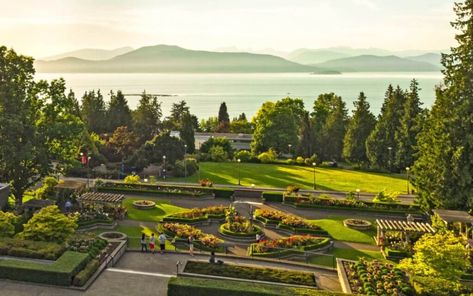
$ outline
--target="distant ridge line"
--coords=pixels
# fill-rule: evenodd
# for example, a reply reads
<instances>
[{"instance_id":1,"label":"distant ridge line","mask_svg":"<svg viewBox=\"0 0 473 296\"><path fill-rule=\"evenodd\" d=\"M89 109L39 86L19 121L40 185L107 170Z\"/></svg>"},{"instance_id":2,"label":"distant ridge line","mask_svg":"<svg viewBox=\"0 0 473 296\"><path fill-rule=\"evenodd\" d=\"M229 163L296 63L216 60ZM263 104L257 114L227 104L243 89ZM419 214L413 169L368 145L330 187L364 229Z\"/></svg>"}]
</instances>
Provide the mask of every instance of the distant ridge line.
<instances>
[{"instance_id":1,"label":"distant ridge line","mask_svg":"<svg viewBox=\"0 0 473 296\"><path fill-rule=\"evenodd\" d=\"M159 97L166 97L177 96L179 95L171 94L150 94L146 93L146 95L154 96ZM132 94L122 94L125 96L142 96L143 94L144 93L138 94L130 93Z\"/></svg>"}]
</instances>

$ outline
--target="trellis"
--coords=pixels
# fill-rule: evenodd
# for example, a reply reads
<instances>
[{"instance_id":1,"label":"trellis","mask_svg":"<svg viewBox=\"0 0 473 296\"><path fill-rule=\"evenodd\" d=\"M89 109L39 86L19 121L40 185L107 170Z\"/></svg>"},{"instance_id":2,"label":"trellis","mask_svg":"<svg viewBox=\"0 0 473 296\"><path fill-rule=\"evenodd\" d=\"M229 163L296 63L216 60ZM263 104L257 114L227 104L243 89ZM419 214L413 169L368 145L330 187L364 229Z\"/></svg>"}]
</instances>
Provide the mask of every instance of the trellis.
<instances>
[{"instance_id":1,"label":"trellis","mask_svg":"<svg viewBox=\"0 0 473 296\"><path fill-rule=\"evenodd\" d=\"M89 203L100 204L104 204L121 205L123 200L125 199L125 196L122 194L102 193L98 192L89 192L82 195L78 198L78 201L82 204Z\"/></svg>"},{"instance_id":2,"label":"trellis","mask_svg":"<svg viewBox=\"0 0 473 296\"><path fill-rule=\"evenodd\" d=\"M431 233L435 233L435 229L428 223L423 222L419 222L400 220L396 220L376 219L377 229L377 235L376 240L379 245L383 245L384 241L385 233L388 232L400 232L407 238L406 234L415 233L420 234Z\"/></svg>"},{"instance_id":3,"label":"trellis","mask_svg":"<svg viewBox=\"0 0 473 296\"><path fill-rule=\"evenodd\" d=\"M473 225L473 217L467 211L445 210L437 209L432 212L441 219L445 224L448 227L454 224L458 224L460 233L467 238L471 238L471 225Z\"/></svg>"}]
</instances>

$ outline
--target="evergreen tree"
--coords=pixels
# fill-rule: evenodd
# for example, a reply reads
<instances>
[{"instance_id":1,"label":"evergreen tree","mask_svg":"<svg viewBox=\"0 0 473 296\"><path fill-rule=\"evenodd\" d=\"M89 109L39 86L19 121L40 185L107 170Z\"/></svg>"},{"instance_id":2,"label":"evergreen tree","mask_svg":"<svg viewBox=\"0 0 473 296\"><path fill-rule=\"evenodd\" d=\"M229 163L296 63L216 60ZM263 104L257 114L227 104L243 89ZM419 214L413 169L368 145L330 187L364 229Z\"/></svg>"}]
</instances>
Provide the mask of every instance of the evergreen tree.
<instances>
[{"instance_id":1,"label":"evergreen tree","mask_svg":"<svg viewBox=\"0 0 473 296\"><path fill-rule=\"evenodd\" d=\"M139 104L138 108L132 113L133 119L133 130L135 134L138 138L138 143L141 144L150 139L151 139L159 133L161 126L161 118L162 114L161 107L161 103L157 101L157 97L155 96L149 95L143 92Z\"/></svg>"},{"instance_id":2,"label":"evergreen tree","mask_svg":"<svg viewBox=\"0 0 473 296\"><path fill-rule=\"evenodd\" d=\"M418 83L415 79L411 81L411 83L409 91L406 96L403 115L400 121L400 127L396 135L396 141L398 146L396 150L397 152L395 163L396 166L402 170L413 165L415 158L417 142L416 138L421 128L423 117L423 111L421 107L421 103L418 94L419 90Z\"/></svg>"},{"instance_id":3,"label":"evergreen tree","mask_svg":"<svg viewBox=\"0 0 473 296\"><path fill-rule=\"evenodd\" d=\"M82 119L86 124L88 131L93 132L98 134L103 133L107 131L105 118L106 112L106 106L102 95L99 89L96 93L95 90L85 93L82 99L81 111L81 115Z\"/></svg>"},{"instance_id":4,"label":"evergreen tree","mask_svg":"<svg viewBox=\"0 0 473 296\"><path fill-rule=\"evenodd\" d=\"M111 98L107 112L108 127L108 131L111 132L115 131L118 127L125 126L131 128L132 124L132 120L131 111L129 107L126 99L121 91L118 91L116 95L111 91Z\"/></svg>"},{"instance_id":5,"label":"evergreen tree","mask_svg":"<svg viewBox=\"0 0 473 296\"><path fill-rule=\"evenodd\" d=\"M248 121L245 113L244 112L240 114L237 119L238 120Z\"/></svg>"},{"instance_id":6,"label":"evergreen tree","mask_svg":"<svg viewBox=\"0 0 473 296\"><path fill-rule=\"evenodd\" d=\"M227 107L225 102L222 102L219 109L218 116L218 125L217 132L223 133L228 132L229 132L230 122L229 113L228 115Z\"/></svg>"},{"instance_id":7,"label":"evergreen tree","mask_svg":"<svg viewBox=\"0 0 473 296\"><path fill-rule=\"evenodd\" d=\"M375 127L376 122L376 118L370 111L370 106L365 95L362 91L358 98L354 103L355 110L353 111L353 115L349 123L347 131L344 138L343 157L350 162L360 164L368 164L368 159L366 153L365 143L368 137Z\"/></svg>"},{"instance_id":8,"label":"evergreen tree","mask_svg":"<svg viewBox=\"0 0 473 296\"><path fill-rule=\"evenodd\" d=\"M473 0L467 0L460 3L455 4L456 21L451 24L458 32L456 36L458 46L451 49L451 53L442 55L442 63L444 67L444 86L437 89L437 96L425 126L418 138L419 157L414 166L414 183L419 192L419 203L426 207L442 207L462 209L473 206L473 82Z\"/></svg>"},{"instance_id":9,"label":"evergreen tree","mask_svg":"<svg viewBox=\"0 0 473 296\"><path fill-rule=\"evenodd\" d=\"M375 128L367 139L366 144L367 155L370 162L373 166L391 171L396 171L400 169L395 164L398 146L396 140L396 135L398 132L401 124L400 119L403 117L405 101L405 93L399 86L395 89L390 85L389 85L381 111Z\"/></svg>"},{"instance_id":10,"label":"evergreen tree","mask_svg":"<svg viewBox=\"0 0 473 296\"><path fill-rule=\"evenodd\" d=\"M300 131L301 129L300 136L300 143L297 149L297 154L304 157L311 157L315 153L314 148L315 137L314 136L313 124L308 111L303 115Z\"/></svg>"},{"instance_id":11,"label":"evergreen tree","mask_svg":"<svg viewBox=\"0 0 473 296\"><path fill-rule=\"evenodd\" d=\"M180 137L184 142L187 146L187 153L194 153L195 149L195 144L194 129L192 116L189 112L185 112L182 117L180 127L181 125L180 132Z\"/></svg>"},{"instance_id":12,"label":"evergreen tree","mask_svg":"<svg viewBox=\"0 0 473 296\"><path fill-rule=\"evenodd\" d=\"M320 161L327 160L337 160L341 159L343 147L343 141L345 134L348 117L346 106L341 97L336 95L333 93L321 94L314 103L313 122L315 137L315 149L317 157Z\"/></svg>"},{"instance_id":13,"label":"evergreen tree","mask_svg":"<svg viewBox=\"0 0 473 296\"><path fill-rule=\"evenodd\" d=\"M183 100L177 103L173 103L171 109L170 114L166 119L164 123L165 128L169 130L179 130L183 127L181 125L182 123L183 117L190 112L189 107L186 102L186 101Z\"/></svg>"}]
</instances>

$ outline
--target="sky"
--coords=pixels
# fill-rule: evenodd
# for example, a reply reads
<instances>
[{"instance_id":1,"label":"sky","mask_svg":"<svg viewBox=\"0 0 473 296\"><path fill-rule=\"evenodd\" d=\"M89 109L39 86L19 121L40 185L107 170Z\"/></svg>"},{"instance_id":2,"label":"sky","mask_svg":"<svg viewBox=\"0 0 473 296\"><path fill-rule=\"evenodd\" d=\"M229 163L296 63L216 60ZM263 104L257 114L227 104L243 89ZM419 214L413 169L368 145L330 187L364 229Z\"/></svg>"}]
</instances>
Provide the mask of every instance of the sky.
<instances>
[{"instance_id":1,"label":"sky","mask_svg":"<svg viewBox=\"0 0 473 296\"><path fill-rule=\"evenodd\" d=\"M38 58L81 48L101 48L110 49L126 46L136 48L147 45L164 44L178 45L186 48L212 50L217 48L232 47L258 49L272 48L281 51L289 51L299 48L321 48L337 46L347 46L355 48L366 48L373 47L394 50L410 50L414 49L443 50L454 45L454 30L449 26L454 17L452 7L455 0L222 0L9 0L0 0L0 45L12 47L18 52Z\"/></svg>"}]
</instances>

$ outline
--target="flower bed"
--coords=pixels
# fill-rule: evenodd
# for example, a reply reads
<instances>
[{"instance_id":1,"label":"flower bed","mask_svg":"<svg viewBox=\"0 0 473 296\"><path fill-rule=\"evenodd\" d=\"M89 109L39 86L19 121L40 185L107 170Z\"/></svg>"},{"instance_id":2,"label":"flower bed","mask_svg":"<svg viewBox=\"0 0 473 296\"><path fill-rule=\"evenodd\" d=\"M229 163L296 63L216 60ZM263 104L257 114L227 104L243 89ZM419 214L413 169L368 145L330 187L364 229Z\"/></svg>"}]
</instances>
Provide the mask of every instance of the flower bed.
<instances>
[{"instance_id":1,"label":"flower bed","mask_svg":"<svg viewBox=\"0 0 473 296\"><path fill-rule=\"evenodd\" d=\"M370 230L372 227L372 223L366 220L358 219L345 219L343 222L344 226L350 228L358 230Z\"/></svg>"},{"instance_id":2,"label":"flower bed","mask_svg":"<svg viewBox=\"0 0 473 296\"><path fill-rule=\"evenodd\" d=\"M142 210L148 210L153 209L156 207L156 203L152 201L148 200L137 200L132 202L134 203L132 204L134 208Z\"/></svg>"},{"instance_id":3,"label":"flower bed","mask_svg":"<svg viewBox=\"0 0 473 296\"><path fill-rule=\"evenodd\" d=\"M305 251L314 250L322 248L330 245L330 239L328 238L316 237L308 235L295 235L290 237L274 240L268 240L262 241L258 243L251 244L248 250L248 256L270 257L274 257L287 256L293 254L301 254Z\"/></svg>"},{"instance_id":4,"label":"flower bed","mask_svg":"<svg viewBox=\"0 0 473 296\"><path fill-rule=\"evenodd\" d=\"M260 227L254 225L246 227L247 226L243 226L243 228L237 228L241 226L236 226L235 224L231 225L229 223L225 223L221 225L220 224L219 231L220 233L226 236L234 236L239 238L242 237L255 238L257 233L258 234L262 234L263 232Z\"/></svg>"},{"instance_id":5,"label":"flower bed","mask_svg":"<svg viewBox=\"0 0 473 296\"><path fill-rule=\"evenodd\" d=\"M188 211L183 212L170 215L163 218L163 221L168 222L175 222L190 223L208 220L209 219L225 219L225 212L227 207L220 205L218 206L214 206L203 208L194 208Z\"/></svg>"},{"instance_id":6,"label":"flower bed","mask_svg":"<svg viewBox=\"0 0 473 296\"><path fill-rule=\"evenodd\" d=\"M194 243L197 248L204 250L210 251L214 251L218 250L220 245L223 241L213 235L204 233L199 229L195 227L189 225L177 223L163 223L158 225L158 229L163 232L167 235L173 237L175 241L186 241L191 235L194 239Z\"/></svg>"},{"instance_id":7,"label":"flower bed","mask_svg":"<svg viewBox=\"0 0 473 296\"><path fill-rule=\"evenodd\" d=\"M327 231L323 230L320 226L318 226L296 216L287 214L283 212L279 211L271 210L257 210L255 213L255 219L262 222L266 226L271 225L275 225L277 228L289 231L293 233L305 234L328 235Z\"/></svg>"},{"instance_id":8,"label":"flower bed","mask_svg":"<svg viewBox=\"0 0 473 296\"><path fill-rule=\"evenodd\" d=\"M208 189L196 187L179 186L161 185L154 185L150 184L142 183L133 184L120 182L121 183L113 182L105 182L97 188L98 191L117 192L122 192L145 193L163 195L168 195L200 197L214 193L212 189Z\"/></svg>"},{"instance_id":9,"label":"flower bed","mask_svg":"<svg viewBox=\"0 0 473 296\"><path fill-rule=\"evenodd\" d=\"M0 255L40 259L55 260L61 256L64 252L66 250L66 246L63 244L59 244L52 242L46 242L38 241L26 240L15 238L0 238Z\"/></svg>"},{"instance_id":10,"label":"flower bed","mask_svg":"<svg viewBox=\"0 0 473 296\"><path fill-rule=\"evenodd\" d=\"M318 208L323 208L330 209L334 208L339 209L345 209L349 210L356 209L366 211L382 212L419 213L421 212L419 205L409 205L397 203L379 202L360 201L356 200L339 199L317 196L309 196L297 194L284 195L284 203L291 204L297 207Z\"/></svg>"},{"instance_id":11,"label":"flower bed","mask_svg":"<svg viewBox=\"0 0 473 296\"><path fill-rule=\"evenodd\" d=\"M392 264L384 263L377 261L368 261L364 259L360 259L360 261L356 262L341 261L348 280L352 293L370 295L414 295L414 292L404 272L395 268Z\"/></svg>"}]
</instances>

